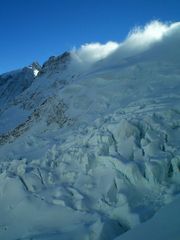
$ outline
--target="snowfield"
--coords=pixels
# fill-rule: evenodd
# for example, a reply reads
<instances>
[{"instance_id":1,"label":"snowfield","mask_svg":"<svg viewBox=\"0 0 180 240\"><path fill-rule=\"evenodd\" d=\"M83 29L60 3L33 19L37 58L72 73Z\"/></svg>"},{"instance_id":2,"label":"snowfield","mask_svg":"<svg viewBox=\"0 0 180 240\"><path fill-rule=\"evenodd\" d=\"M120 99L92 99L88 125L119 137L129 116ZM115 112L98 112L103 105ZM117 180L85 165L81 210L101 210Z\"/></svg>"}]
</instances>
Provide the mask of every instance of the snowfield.
<instances>
[{"instance_id":1,"label":"snowfield","mask_svg":"<svg viewBox=\"0 0 180 240\"><path fill-rule=\"evenodd\" d=\"M180 187L180 27L180 23L165 25L155 21L148 25L143 29L137 29L131 33L123 43L116 43L110 42L104 45L96 44L83 45L80 49L74 49L57 57L52 57L40 67L36 62L30 67L5 74L0 76L0 232L0 240L113 240L142 240L146 239L163 240L180 240L180 221L178 216L180 205L179 199Z\"/></svg>"},{"instance_id":2,"label":"snowfield","mask_svg":"<svg viewBox=\"0 0 180 240\"><path fill-rule=\"evenodd\" d=\"M135 239L142 240L146 239L149 240L153 240L151 239L157 240L161 239L166 240L172 239L175 240L179 240L180 232L179 223L179 219L180 205L179 203L180 199L178 198L172 203L164 207L151 219L145 223L142 224L133 229L120 237L119 237L114 240L130 240Z\"/></svg>"}]
</instances>

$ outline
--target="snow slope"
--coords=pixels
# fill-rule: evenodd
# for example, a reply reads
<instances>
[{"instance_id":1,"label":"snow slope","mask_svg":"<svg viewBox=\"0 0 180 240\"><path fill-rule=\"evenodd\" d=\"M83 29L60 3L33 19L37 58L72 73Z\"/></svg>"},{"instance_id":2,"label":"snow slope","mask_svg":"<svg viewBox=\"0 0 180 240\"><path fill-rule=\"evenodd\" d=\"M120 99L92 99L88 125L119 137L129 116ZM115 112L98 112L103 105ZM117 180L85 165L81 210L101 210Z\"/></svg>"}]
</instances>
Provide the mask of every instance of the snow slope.
<instances>
[{"instance_id":1,"label":"snow slope","mask_svg":"<svg viewBox=\"0 0 180 240\"><path fill-rule=\"evenodd\" d=\"M35 79L28 78L29 85L21 91L15 93L7 104L1 96L0 100L3 110L0 114L0 180L1 184L0 201L0 229L0 239L6 240L23 239L55 239L68 240L72 239L111 240L124 233L139 224L151 218L160 208L174 200L180 192L180 94L180 54L179 50L180 34L180 24L163 25L157 22L153 22L142 30L135 31L122 43L109 43L103 46L96 44L85 45L80 49L65 53L57 57L51 57L43 65ZM15 76L11 82L17 87ZM24 83L25 76L19 78ZM30 69L34 75L34 68Z\"/></svg>"},{"instance_id":2,"label":"snow slope","mask_svg":"<svg viewBox=\"0 0 180 240\"><path fill-rule=\"evenodd\" d=\"M179 219L180 205L179 203L180 199L178 198L177 200L172 203L164 207L151 219L145 223L142 224L130 231L120 237L119 237L114 240L131 240L135 239L142 240L146 239L149 240L159 240L163 239L164 240L168 240L172 239L175 240L179 240L180 232L180 224Z\"/></svg>"},{"instance_id":3,"label":"snow slope","mask_svg":"<svg viewBox=\"0 0 180 240\"><path fill-rule=\"evenodd\" d=\"M0 124L0 134L1 134L9 130L9 129L13 129L18 123L19 125L19 118L23 120L26 114L25 110L24 112L18 112L19 108L13 106L16 105L13 103L18 96L28 88L30 87L33 82L35 78L35 74L34 72L35 70L37 74L37 70L35 64L33 64L33 67L25 67L21 69L4 74L0 75L0 113L1 117ZM12 120L12 116L14 117Z\"/></svg>"}]
</instances>

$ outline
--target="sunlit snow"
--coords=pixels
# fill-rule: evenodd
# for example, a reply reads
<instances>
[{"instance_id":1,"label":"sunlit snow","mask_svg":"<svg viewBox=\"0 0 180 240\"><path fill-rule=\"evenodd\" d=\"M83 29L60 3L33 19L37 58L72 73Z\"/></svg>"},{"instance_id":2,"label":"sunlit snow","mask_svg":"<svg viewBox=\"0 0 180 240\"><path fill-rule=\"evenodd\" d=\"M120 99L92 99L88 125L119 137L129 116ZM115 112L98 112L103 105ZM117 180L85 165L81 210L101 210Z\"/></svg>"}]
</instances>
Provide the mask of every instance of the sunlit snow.
<instances>
[{"instance_id":1,"label":"sunlit snow","mask_svg":"<svg viewBox=\"0 0 180 240\"><path fill-rule=\"evenodd\" d=\"M0 239L5 240L77 240L134 240L133 236L137 236L138 240L144 240L144 236L158 240L178 240L179 235L178 224L178 215L175 210L179 208L180 178L180 67L180 23L171 23L165 24L154 21L144 27L135 27L123 42L118 43L111 41L105 44L95 43L85 44L78 49L74 49L57 57L51 57L41 66L37 63L32 65L37 68L38 73L35 77L33 66L9 73L0 76L0 186ZM170 216L170 223L164 220ZM164 225L166 229L162 232Z\"/></svg>"}]
</instances>

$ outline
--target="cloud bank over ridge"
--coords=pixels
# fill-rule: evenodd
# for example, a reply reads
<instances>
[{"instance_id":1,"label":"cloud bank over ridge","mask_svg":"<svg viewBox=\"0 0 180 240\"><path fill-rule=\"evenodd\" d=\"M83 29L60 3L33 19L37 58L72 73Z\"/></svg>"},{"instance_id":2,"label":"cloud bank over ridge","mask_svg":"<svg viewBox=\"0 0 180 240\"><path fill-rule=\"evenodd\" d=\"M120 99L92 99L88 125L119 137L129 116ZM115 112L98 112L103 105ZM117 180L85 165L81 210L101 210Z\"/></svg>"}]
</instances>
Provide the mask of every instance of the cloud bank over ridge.
<instances>
[{"instance_id":1,"label":"cloud bank over ridge","mask_svg":"<svg viewBox=\"0 0 180 240\"><path fill-rule=\"evenodd\" d=\"M176 35L180 36L180 22L174 23L163 23L159 21L153 21L142 27L135 27L128 35L126 39L122 42L115 42L111 41L104 44L98 43L91 43L83 45L78 49L73 48L72 54L79 63L90 64L94 63L105 58L117 55L119 60L136 55L145 51L146 51L156 44L163 44L164 40L170 38L176 38Z\"/></svg>"}]
</instances>

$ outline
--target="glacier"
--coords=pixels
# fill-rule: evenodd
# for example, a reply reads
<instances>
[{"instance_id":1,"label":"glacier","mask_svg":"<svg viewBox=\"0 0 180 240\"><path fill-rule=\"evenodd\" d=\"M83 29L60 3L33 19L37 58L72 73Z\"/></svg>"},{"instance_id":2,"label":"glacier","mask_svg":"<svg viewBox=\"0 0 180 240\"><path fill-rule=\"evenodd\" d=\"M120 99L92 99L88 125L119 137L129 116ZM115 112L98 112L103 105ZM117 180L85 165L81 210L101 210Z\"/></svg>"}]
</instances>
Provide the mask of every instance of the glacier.
<instances>
[{"instance_id":1,"label":"glacier","mask_svg":"<svg viewBox=\"0 0 180 240\"><path fill-rule=\"evenodd\" d=\"M119 240L150 239L164 240L166 233L171 235L171 240L177 240L180 235L176 211L180 206L179 202L180 186L180 93L180 22L167 25L155 21L141 29L134 29L123 43L110 42L104 45L96 44L83 45L80 49L74 49L59 56L51 56L41 67L37 62L32 65L0 76L0 233L0 239L7 240L77 240ZM166 225L164 234L158 235ZM150 235L154 230L157 235ZM169 221L164 222L169 216Z\"/></svg>"}]
</instances>

